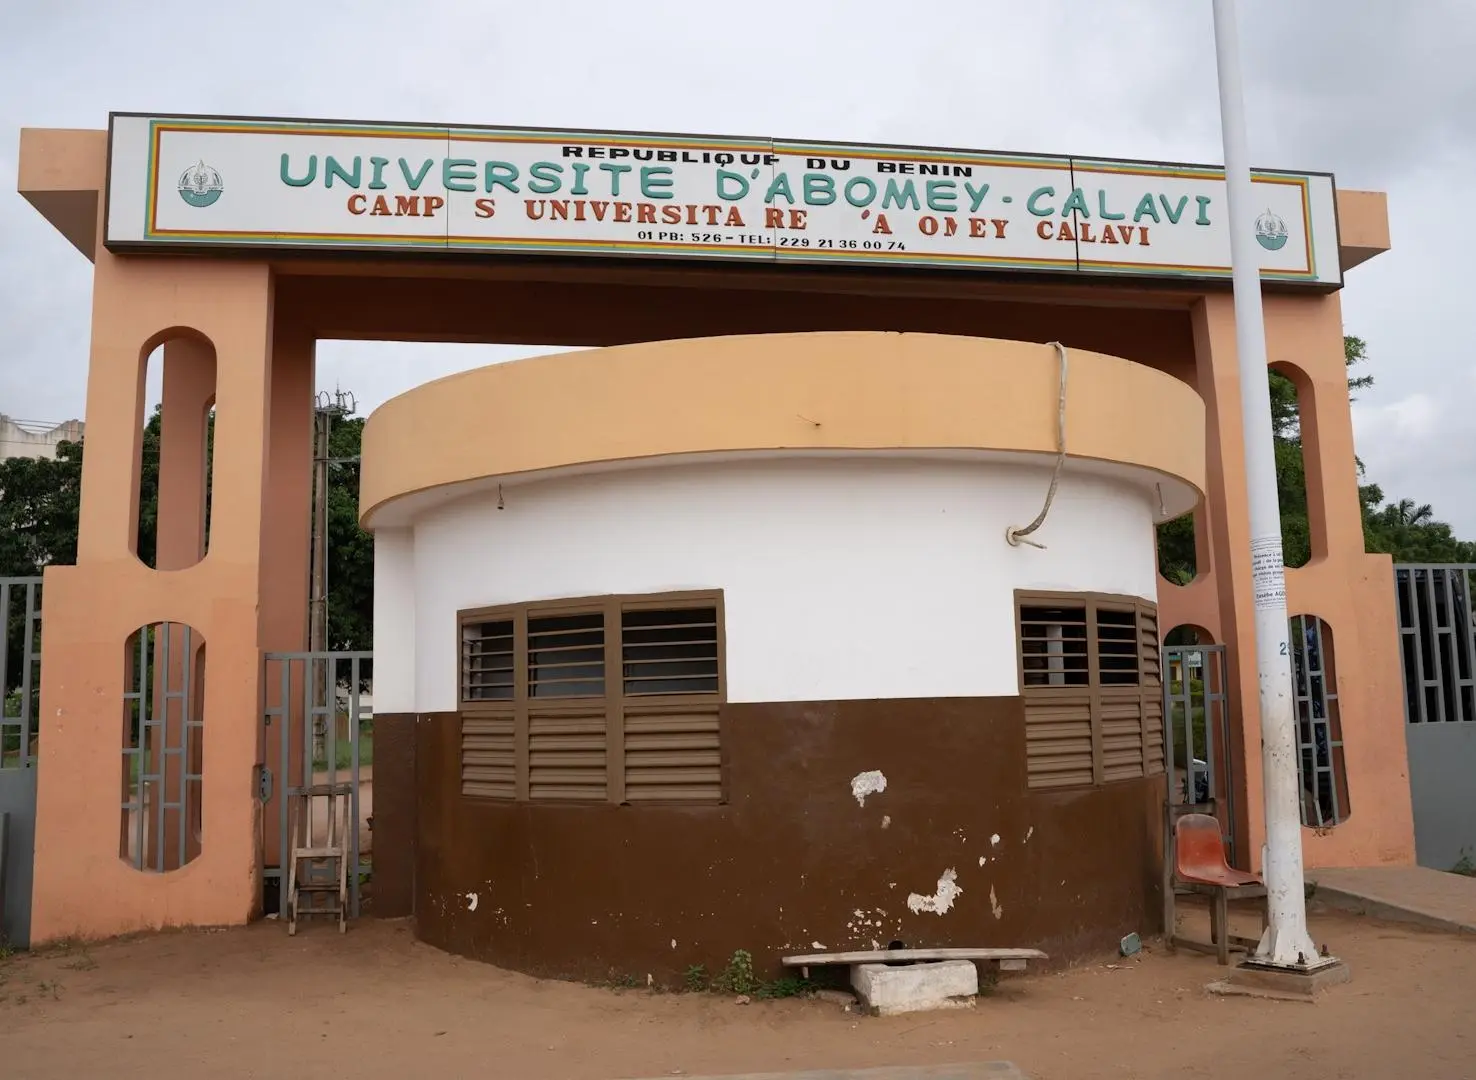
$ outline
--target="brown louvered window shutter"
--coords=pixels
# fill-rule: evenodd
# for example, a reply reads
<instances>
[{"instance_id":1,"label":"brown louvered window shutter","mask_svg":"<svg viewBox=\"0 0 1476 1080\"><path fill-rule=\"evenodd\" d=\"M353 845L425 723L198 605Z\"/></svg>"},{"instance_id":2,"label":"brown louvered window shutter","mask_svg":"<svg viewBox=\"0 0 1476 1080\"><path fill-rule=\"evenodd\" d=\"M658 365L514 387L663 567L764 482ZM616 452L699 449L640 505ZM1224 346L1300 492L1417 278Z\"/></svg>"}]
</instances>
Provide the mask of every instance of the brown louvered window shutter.
<instances>
[{"instance_id":1,"label":"brown louvered window shutter","mask_svg":"<svg viewBox=\"0 0 1476 1080\"><path fill-rule=\"evenodd\" d=\"M653 597L633 596L544 603L461 613L460 673L462 794L480 798L573 803L719 803L723 796L720 708L725 696L721 593L688 593Z\"/></svg>"},{"instance_id":2,"label":"brown louvered window shutter","mask_svg":"<svg viewBox=\"0 0 1476 1080\"><path fill-rule=\"evenodd\" d=\"M462 719L462 793L467 795L510 800L516 796L515 691L515 622L511 619L463 624L462 628L461 699L464 704L474 703L478 711Z\"/></svg>"},{"instance_id":3,"label":"brown louvered window shutter","mask_svg":"<svg viewBox=\"0 0 1476 1080\"><path fill-rule=\"evenodd\" d=\"M1087 609L1083 604L1032 602L1021 605L1019 618L1023 685L1026 701L1027 783L1032 788L1071 787L1094 782L1095 741L1092 720Z\"/></svg>"},{"instance_id":4,"label":"brown louvered window shutter","mask_svg":"<svg viewBox=\"0 0 1476 1080\"><path fill-rule=\"evenodd\" d=\"M1106 782L1138 778L1143 775L1142 707L1139 668L1140 656L1136 604L1119 605L1100 600L1093 605L1097 636L1099 680L1097 697L1102 749L1100 780Z\"/></svg>"},{"instance_id":5,"label":"brown louvered window shutter","mask_svg":"<svg viewBox=\"0 0 1476 1080\"><path fill-rule=\"evenodd\" d=\"M623 728L624 799L632 803L682 801L715 803L722 799L721 754L719 735L720 668L718 611L714 606L686 608L635 609L622 612Z\"/></svg>"},{"instance_id":6,"label":"brown louvered window shutter","mask_svg":"<svg viewBox=\"0 0 1476 1080\"><path fill-rule=\"evenodd\" d=\"M1164 732L1164 698L1161 667L1162 663L1162 648L1156 609L1152 604L1140 603L1137 609L1138 620L1143 720L1142 738L1144 750L1144 775L1159 775L1165 772Z\"/></svg>"},{"instance_id":7,"label":"brown louvered window shutter","mask_svg":"<svg viewBox=\"0 0 1476 1080\"><path fill-rule=\"evenodd\" d=\"M1020 676L1026 716L1027 786L1031 788L1078 787L1138 778L1163 771L1161 683L1159 673L1156 613L1153 606L1135 598L1072 594L1018 594L1017 601L1020 649Z\"/></svg>"},{"instance_id":8,"label":"brown louvered window shutter","mask_svg":"<svg viewBox=\"0 0 1476 1080\"><path fill-rule=\"evenodd\" d=\"M527 618L528 723L527 752L528 797L529 801L600 801L606 799L606 625L603 611Z\"/></svg>"}]
</instances>

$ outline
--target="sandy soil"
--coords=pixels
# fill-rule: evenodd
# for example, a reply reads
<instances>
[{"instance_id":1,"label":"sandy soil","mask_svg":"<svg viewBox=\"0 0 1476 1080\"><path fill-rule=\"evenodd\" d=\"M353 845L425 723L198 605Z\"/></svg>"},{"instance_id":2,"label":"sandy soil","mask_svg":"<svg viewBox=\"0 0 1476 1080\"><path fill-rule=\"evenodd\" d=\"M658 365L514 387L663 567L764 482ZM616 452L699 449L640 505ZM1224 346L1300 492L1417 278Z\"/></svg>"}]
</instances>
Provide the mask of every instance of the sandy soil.
<instances>
[{"instance_id":1,"label":"sandy soil","mask_svg":"<svg viewBox=\"0 0 1476 1080\"><path fill-rule=\"evenodd\" d=\"M863 1017L817 999L743 1003L721 996L623 991L536 980L444 954L414 941L407 923L364 919L341 937L325 923L307 924L295 939L273 920L240 930L172 933L0 960L0 1075L7 1079L54 1078L261 1077L323 1075L329 1070L358 1078L491 1077L512 1080L595 1080L1010 1059L1038 1080L1250 1078L1254 1080L1418 1077L1422 1080L1475 1077L1476 939L1449 937L1331 913L1314 914L1313 933L1352 965L1355 980L1314 1005L1211 997L1201 988L1218 974L1213 958L1151 950L1136 961L1111 959L1058 974L1009 977L973 1010L879 1019Z\"/></svg>"}]
</instances>

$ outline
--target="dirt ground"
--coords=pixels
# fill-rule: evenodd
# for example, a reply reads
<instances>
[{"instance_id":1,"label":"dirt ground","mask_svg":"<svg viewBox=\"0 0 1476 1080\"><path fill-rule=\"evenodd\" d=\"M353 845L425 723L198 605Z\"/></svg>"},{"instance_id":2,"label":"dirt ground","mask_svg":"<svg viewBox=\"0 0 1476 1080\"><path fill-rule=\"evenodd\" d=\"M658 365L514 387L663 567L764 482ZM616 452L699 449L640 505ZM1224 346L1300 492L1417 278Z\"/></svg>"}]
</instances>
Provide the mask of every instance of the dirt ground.
<instances>
[{"instance_id":1,"label":"dirt ground","mask_svg":"<svg viewBox=\"0 0 1476 1080\"><path fill-rule=\"evenodd\" d=\"M1202 989L1219 971L1212 958L1151 948L1137 960L1106 959L1062 973L1008 977L973 1010L868 1019L820 999L739 1002L714 994L661 994L541 981L450 956L415 941L406 922L362 919L342 938L327 924L307 924L294 939L274 920L239 930L171 933L0 959L0 1076L10 1080L52 1078L265 1077L337 1074L358 1078L491 1077L512 1080L602 1080L1009 1059L1036 1080L1388 1078L1476 1078L1476 939L1447 936L1331 913L1314 913L1313 932L1353 967L1353 981L1313 1004L1213 997Z\"/></svg>"}]
</instances>

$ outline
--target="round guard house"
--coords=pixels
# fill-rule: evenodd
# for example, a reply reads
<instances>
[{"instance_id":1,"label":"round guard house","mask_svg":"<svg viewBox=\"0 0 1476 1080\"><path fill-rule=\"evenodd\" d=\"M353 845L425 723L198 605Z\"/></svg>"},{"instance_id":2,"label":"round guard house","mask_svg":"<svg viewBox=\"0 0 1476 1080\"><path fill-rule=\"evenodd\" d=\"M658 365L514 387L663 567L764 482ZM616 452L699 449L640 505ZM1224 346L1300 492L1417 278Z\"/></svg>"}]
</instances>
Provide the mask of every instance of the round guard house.
<instances>
[{"instance_id":1,"label":"round guard house","mask_svg":"<svg viewBox=\"0 0 1476 1080\"><path fill-rule=\"evenodd\" d=\"M654 342L521 360L434 381L385 403L364 434L362 520L375 534L376 693L381 757L413 760L414 785L382 784L381 800L414 798L414 889L417 934L441 948L531 972L586 977L616 972L670 980L695 963L714 971L738 948L772 970L785 952L907 945L1040 947L1065 960L1157 922L1165 791L1154 526L1195 507L1204 483L1204 407L1193 389L1172 376L1117 358L1042 344L920 334L812 333ZM1063 466L1043 525L1011 544L1045 504L1058 459ZM1063 373L1065 458L1058 456Z\"/></svg>"}]
</instances>

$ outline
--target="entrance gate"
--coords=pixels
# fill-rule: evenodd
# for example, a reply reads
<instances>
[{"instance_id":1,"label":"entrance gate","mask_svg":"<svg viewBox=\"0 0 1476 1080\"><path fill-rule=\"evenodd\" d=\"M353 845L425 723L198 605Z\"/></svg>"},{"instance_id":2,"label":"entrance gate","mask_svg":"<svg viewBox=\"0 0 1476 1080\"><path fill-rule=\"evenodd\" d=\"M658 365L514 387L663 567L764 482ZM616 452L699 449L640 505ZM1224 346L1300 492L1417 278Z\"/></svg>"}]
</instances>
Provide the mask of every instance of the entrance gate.
<instances>
[{"instance_id":1,"label":"entrance gate","mask_svg":"<svg viewBox=\"0 0 1476 1080\"><path fill-rule=\"evenodd\" d=\"M1230 862L1235 865L1238 853L1235 824L1234 787L1232 774L1226 649L1225 645L1182 645L1163 648L1165 748L1168 778L1168 797L1172 807L1194 805L1219 818Z\"/></svg>"},{"instance_id":2,"label":"entrance gate","mask_svg":"<svg viewBox=\"0 0 1476 1080\"><path fill-rule=\"evenodd\" d=\"M287 916L292 837L299 834L317 842L342 843L347 861L349 917L358 917L362 902L362 888L372 870L371 844L373 736L372 698L366 693L372 677L372 652L271 652L265 655L265 707L259 753L262 764L260 795L265 808L263 835L265 875L268 882L267 906ZM347 800L347 821L331 820L342 796Z\"/></svg>"},{"instance_id":3,"label":"entrance gate","mask_svg":"<svg viewBox=\"0 0 1476 1080\"><path fill-rule=\"evenodd\" d=\"M0 943L25 948L29 941L37 789L36 780L40 675L41 578L0 578L0 815Z\"/></svg>"},{"instance_id":4,"label":"entrance gate","mask_svg":"<svg viewBox=\"0 0 1476 1080\"><path fill-rule=\"evenodd\" d=\"M1395 587L1405 692L1406 737L1418 864L1434 869L1471 868L1476 859L1476 800L1471 796L1476 769L1476 620L1473 616L1473 589L1476 585L1476 564L1403 564L1395 566Z\"/></svg>"}]
</instances>

